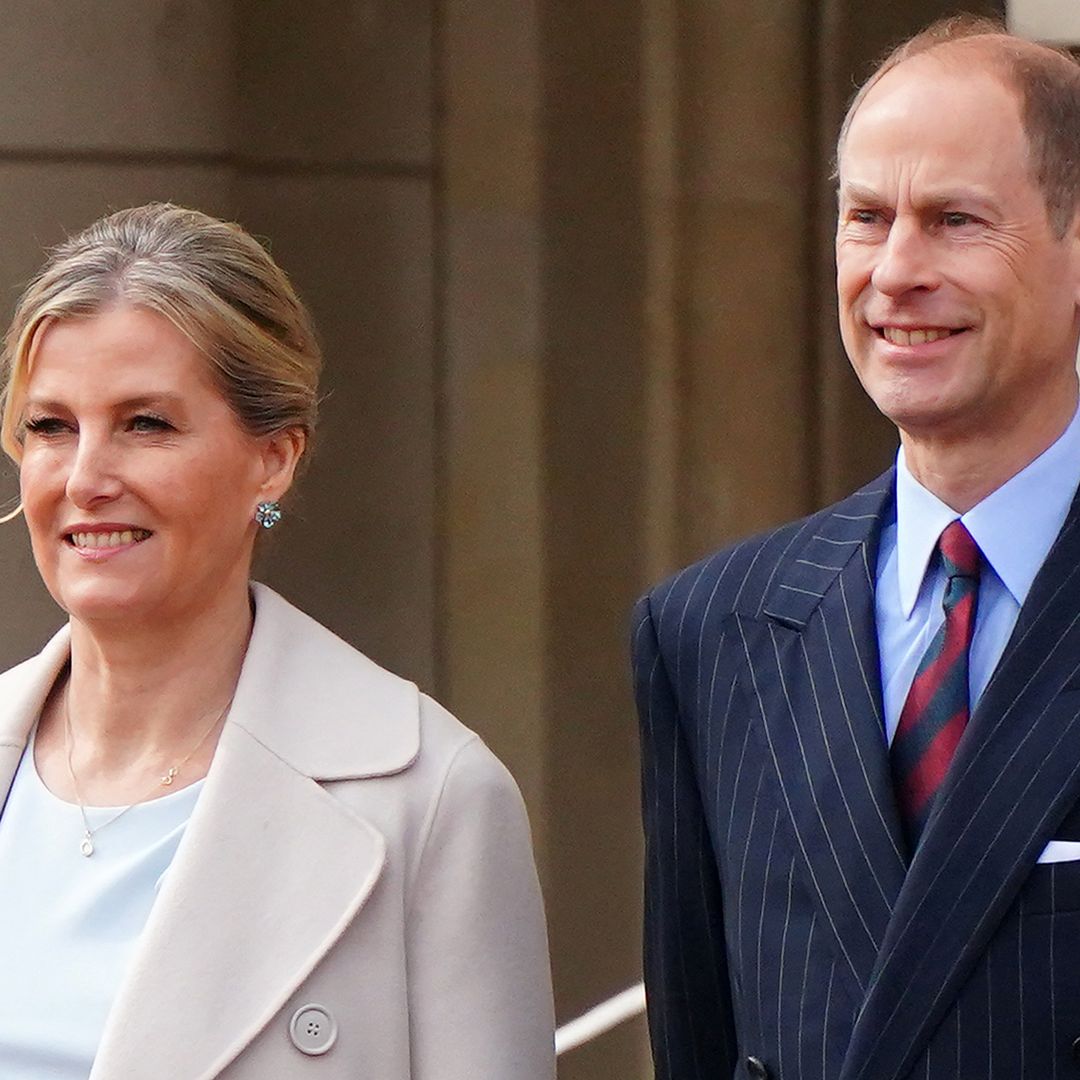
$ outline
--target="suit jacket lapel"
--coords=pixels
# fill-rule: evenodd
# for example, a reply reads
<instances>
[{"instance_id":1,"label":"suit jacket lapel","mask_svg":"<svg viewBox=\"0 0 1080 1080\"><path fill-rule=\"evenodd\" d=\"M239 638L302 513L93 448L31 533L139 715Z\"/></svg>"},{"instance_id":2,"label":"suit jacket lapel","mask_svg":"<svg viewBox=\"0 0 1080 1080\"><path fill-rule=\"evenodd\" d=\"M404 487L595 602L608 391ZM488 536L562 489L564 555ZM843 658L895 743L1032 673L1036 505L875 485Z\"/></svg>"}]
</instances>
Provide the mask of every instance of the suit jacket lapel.
<instances>
[{"instance_id":1,"label":"suit jacket lapel","mask_svg":"<svg viewBox=\"0 0 1080 1080\"><path fill-rule=\"evenodd\" d=\"M783 562L763 607L768 623L746 621L744 632L760 639L746 644L755 656L774 655L775 666L755 664L765 736L807 869L807 883L825 923L834 931L854 1000L863 999L903 881L905 867L884 739L873 597L878 542L883 521L892 503L892 473L888 473L823 516L812 519L807 533Z\"/></svg>"},{"instance_id":2,"label":"suit jacket lapel","mask_svg":"<svg viewBox=\"0 0 1080 1080\"><path fill-rule=\"evenodd\" d=\"M969 723L897 902L870 993L855 1030L843 1079L887 1080L905 1075L953 1001L1060 821L1080 798L1080 583L1080 516L1076 504L1034 584L1001 661Z\"/></svg>"}]
</instances>

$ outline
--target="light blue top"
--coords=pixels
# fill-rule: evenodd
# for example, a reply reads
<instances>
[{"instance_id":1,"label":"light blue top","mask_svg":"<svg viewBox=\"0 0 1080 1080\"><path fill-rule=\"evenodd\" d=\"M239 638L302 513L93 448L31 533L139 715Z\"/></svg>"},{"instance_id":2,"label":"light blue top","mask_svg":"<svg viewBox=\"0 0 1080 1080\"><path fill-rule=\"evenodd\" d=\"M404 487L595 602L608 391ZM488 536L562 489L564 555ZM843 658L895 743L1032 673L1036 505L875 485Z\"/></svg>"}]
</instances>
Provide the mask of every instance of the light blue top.
<instances>
[{"instance_id":1,"label":"light blue top","mask_svg":"<svg viewBox=\"0 0 1080 1080\"><path fill-rule=\"evenodd\" d=\"M984 555L969 662L969 689L972 706L977 702L1001 656L1032 583L1063 524L1080 480L1080 411L1056 442L1034 461L960 517ZM880 653L886 734L890 744L920 659L944 619L942 604L945 582L936 548L941 532L959 515L919 483L908 470L902 447L897 458L896 519L882 530L877 569L876 616Z\"/></svg>"},{"instance_id":2,"label":"light blue top","mask_svg":"<svg viewBox=\"0 0 1080 1080\"><path fill-rule=\"evenodd\" d=\"M54 796L37 775L31 742L21 761L0 820L0 1077L21 1080L87 1080L111 1005L151 909L161 880L172 860L201 789L202 781L154 800L138 804L94 836L95 853L88 859L79 852L84 830L78 807ZM86 812L92 828L98 828L122 809L90 807Z\"/></svg>"}]
</instances>

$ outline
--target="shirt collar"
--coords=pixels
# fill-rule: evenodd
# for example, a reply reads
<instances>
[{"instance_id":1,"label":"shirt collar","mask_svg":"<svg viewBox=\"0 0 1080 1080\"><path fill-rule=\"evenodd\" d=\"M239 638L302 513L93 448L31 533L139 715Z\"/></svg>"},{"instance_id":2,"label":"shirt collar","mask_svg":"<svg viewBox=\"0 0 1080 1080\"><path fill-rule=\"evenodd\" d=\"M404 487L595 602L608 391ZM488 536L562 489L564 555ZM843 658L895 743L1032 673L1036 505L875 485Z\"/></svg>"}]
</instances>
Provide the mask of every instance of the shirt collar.
<instances>
[{"instance_id":1,"label":"shirt collar","mask_svg":"<svg viewBox=\"0 0 1080 1080\"><path fill-rule=\"evenodd\" d=\"M1080 481L1080 412L1076 412L1066 430L1046 451L961 517L989 564L1018 604L1022 605L1034 580L1066 518L1074 494ZM959 515L918 482L907 468L902 446L897 456L897 562L901 608L905 618L910 617L941 531ZM1017 521L1024 524L1024 543L1016 543Z\"/></svg>"}]
</instances>

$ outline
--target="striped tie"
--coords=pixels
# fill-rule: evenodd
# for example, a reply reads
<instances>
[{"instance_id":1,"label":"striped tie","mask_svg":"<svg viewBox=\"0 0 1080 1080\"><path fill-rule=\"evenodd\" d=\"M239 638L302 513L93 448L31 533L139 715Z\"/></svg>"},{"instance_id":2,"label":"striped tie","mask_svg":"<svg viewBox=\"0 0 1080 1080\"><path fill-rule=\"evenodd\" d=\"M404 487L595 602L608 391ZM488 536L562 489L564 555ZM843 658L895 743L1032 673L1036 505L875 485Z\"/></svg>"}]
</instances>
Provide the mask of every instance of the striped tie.
<instances>
[{"instance_id":1,"label":"striped tie","mask_svg":"<svg viewBox=\"0 0 1080 1080\"><path fill-rule=\"evenodd\" d=\"M957 519L943 531L938 545L947 580L943 600L945 619L922 658L901 713L891 750L891 764L897 800L912 851L916 846L969 717L968 660L977 602L981 552L964 525Z\"/></svg>"}]
</instances>

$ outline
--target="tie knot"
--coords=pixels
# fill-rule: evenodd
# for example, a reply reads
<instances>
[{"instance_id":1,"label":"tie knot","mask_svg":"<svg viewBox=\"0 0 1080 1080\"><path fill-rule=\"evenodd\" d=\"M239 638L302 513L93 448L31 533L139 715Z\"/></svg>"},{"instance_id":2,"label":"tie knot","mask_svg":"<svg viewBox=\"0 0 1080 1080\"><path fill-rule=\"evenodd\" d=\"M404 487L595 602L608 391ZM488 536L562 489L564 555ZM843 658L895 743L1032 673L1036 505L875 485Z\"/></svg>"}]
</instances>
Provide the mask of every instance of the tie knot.
<instances>
[{"instance_id":1,"label":"tie knot","mask_svg":"<svg viewBox=\"0 0 1080 1080\"><path fill-rule=\"evenodd\" d=\"M958 519L945 528L939 540L939 547L947 576L951 578L957 576L977 578L979 574L981 555L980 549L966 528Z\"/></svg>"}]
</instances>

